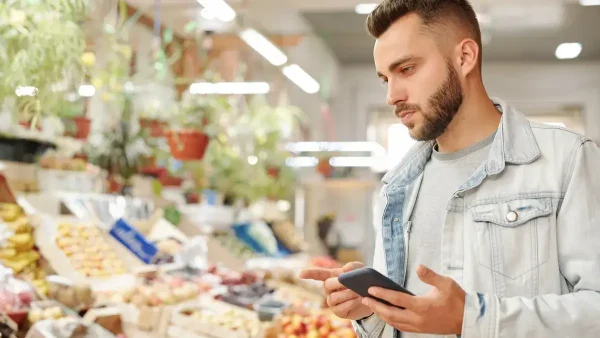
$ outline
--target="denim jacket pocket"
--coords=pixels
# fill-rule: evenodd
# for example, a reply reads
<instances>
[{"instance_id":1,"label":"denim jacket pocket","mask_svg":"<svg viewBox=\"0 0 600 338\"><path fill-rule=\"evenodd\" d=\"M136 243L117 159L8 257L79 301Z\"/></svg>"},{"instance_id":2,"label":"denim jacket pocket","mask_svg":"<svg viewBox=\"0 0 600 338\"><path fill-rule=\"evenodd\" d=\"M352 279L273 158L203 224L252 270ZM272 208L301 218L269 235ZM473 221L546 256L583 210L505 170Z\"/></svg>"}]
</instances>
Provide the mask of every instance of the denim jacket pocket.
<instances>
[{"instance_id":1,"label":"denim jacket pocket","mask_svg":"<svg viewBox=\"0 0 600 338\"><path fill-rule=\"evenodd\" d=\"M551 198L526 198L508 200L476 205L471 210L477 233L477 252L479 264L509 279L517 279L528 272L544 263L548 260L549 252L550 221L548 216L554 212Z\"/></svg>"}]
</instances>

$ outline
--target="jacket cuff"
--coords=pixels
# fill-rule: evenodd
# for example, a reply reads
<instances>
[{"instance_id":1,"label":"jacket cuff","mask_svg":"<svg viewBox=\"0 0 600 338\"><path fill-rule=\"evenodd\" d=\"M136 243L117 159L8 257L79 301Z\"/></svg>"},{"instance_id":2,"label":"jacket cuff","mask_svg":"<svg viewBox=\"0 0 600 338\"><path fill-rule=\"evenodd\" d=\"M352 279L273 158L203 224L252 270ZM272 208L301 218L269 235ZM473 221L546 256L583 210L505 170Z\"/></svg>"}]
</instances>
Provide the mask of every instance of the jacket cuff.
<instances>
[{"instance_id":1,"label":"jacket cuff","mask_svg":"<svg viewBox=\"0 0 600 338\"><path fill-rule=\"evenodd\" d=\"M385 327L386 323L374 314L367 318L357 321L352 321L352 324L359 338L373 338L380 337Z\"/></svg>"},{"instance_id":2,"label":"jacket cuff","mask_svg":"<svg viewBox=\"0 0 600 338\"><path fill-rule=\"evenodd\" d=\"M485 294L472 292L466 294L463 322L461 338L494 338L496 335L496 329L494 324L496 315L496 304L494 299Z\"/></svg>"}]
</instances>

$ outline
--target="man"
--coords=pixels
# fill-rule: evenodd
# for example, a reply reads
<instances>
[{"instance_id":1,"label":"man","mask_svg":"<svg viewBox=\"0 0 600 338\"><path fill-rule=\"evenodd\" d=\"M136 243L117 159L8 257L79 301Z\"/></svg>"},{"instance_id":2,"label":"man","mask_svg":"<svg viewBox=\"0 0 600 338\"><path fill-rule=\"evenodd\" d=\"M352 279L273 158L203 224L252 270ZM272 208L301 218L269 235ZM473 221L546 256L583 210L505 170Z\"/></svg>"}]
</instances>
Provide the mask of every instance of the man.
<instances>
[{"instance_id":1,"label":"man","mask_svg":"<svg viewBox=\"0 0 600 338\"><path fill-rule=\"evenodd\" d=\"M387 86L387 103L395 107L395 113L409 129L411 136L419 141L400 164L383 178L373 266L417 295L413 296L372 287L369 293L399 307L387 306L369 297L363 299L340 284L337 275L361 267L361 263L352 263L339 270L314 269L303 271L300 277L324 281L328 304L337 316L353 320L356 331L362 337L419 337L428 336L501 337L600 337L600 193L600 183L596 173L600 165L600 151L590 139L561 128L529 122L520 112L502 100L489 98L481 79L482 48L479 26L473 9L466 0L384 0L367 19L368 30L376 39L374 58L378 75Z\"/></svg>"}]
</instances>

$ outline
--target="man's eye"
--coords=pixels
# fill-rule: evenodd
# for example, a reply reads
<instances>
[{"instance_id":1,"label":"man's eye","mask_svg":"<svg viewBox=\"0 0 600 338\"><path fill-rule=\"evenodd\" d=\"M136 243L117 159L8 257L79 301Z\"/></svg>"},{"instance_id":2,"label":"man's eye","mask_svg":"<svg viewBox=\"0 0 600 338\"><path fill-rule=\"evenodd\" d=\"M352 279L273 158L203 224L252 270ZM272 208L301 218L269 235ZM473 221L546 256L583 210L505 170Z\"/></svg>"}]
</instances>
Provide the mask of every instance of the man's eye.
<instances>
[{"instance_id":1,"label":"man's eye","mask_svg":"<svg viewBox=\"0 0 600 338\"><path fill-rule=\"evenodd\" d=\"M402 67L401 71L403 74L407 74L411 73L414 69L416 67L412 66L408 66L403 68Z\"/></svg>"},{"instance_id":2,"label":"man's eye","mask_svg":"<svg viewBox=\"0 0 600 338\"><path fill-rule=\"evenodd\" d=\"M386 79L382 79L381 82L381 84L385 86L386 84L387 86L388 80Z\"/></svg>"}]
</instances>

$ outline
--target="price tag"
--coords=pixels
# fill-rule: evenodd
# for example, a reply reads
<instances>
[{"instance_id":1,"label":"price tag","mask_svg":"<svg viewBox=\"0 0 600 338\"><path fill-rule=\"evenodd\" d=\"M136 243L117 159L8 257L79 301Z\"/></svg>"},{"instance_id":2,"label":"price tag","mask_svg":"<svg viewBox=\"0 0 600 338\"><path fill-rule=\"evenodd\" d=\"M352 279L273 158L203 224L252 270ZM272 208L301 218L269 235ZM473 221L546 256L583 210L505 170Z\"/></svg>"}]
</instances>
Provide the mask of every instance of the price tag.
<instances>
[{"instance_id":1,"label":"price tag","mask_svg":"<svg viewBox=\"0 0 600 338\"><path fill-rule=\"evenodd\" d=\"M147 264L151 264L154 260L158 252L158 248L154 244L150 242L139 232L122 219L118 219L110 231L111 235L141 260Z\"/></svg>"}]
</instances>

